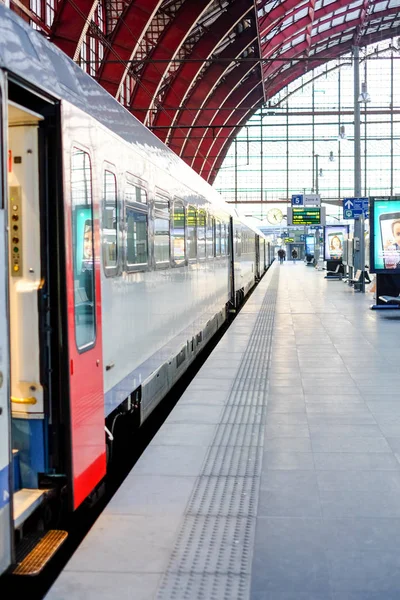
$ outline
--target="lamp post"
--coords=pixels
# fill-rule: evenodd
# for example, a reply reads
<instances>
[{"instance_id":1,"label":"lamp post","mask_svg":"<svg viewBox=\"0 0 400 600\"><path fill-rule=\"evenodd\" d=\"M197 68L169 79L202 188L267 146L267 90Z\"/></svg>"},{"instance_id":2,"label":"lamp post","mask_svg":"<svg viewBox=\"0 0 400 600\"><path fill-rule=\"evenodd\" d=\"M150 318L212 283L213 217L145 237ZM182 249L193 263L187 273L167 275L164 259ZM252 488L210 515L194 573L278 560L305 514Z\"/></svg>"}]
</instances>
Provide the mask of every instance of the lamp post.
<instances>
[{"instance_id":1,"label":"lamp post","mask_svg":"<svg viewBox=\"0 0 400 600\"><path fill-rule=\"evenodd\" d=\"M317 193L315 194L319 194L319 177L323 177L323 169L318 167L319 161L319 156L318 154L314 154L315 162L315 181L313 182L313 186L310 191Z\"/></svg>"},{"instance_id":2,"label":"lamp post","mask_svg":"<svg viewBox=\"0 0 400 600\"><path fill-rule=\"evenodd\" d=\"M354 197L357 198L361 197L361 146L360 123L360 102L366 103L370 101L369 95L366 89L366 82L363 82L361 94L360 93L359 62L359 46L353 46L354 70ZM364 217L362 214L359 219L355 219L354 228L354 235L359 241L359 251L355 252L354 261L354 269L362 271L361 284L361 291L365 294L365 250L364 227Z\"/></svg>"}]
</instances>

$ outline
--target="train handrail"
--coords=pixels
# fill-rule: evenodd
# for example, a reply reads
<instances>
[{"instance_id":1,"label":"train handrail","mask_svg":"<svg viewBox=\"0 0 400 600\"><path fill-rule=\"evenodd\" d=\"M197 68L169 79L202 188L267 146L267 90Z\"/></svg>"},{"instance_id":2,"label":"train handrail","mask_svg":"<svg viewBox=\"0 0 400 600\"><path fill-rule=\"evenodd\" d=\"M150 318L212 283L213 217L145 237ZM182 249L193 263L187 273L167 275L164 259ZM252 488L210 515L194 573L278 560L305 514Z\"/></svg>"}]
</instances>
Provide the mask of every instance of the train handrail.
<instances>
[{"instance_id":1,"label":"train handrail","mask_svg":"<svg viewBox=\"0 0 400 600\"><path fill-rule=\"evenodd\" d=\"M21 398L11 397L11 402L18 404L20 404L33 405L37 403L37 399L33 397Z\"/></svg>"}]
</instances>

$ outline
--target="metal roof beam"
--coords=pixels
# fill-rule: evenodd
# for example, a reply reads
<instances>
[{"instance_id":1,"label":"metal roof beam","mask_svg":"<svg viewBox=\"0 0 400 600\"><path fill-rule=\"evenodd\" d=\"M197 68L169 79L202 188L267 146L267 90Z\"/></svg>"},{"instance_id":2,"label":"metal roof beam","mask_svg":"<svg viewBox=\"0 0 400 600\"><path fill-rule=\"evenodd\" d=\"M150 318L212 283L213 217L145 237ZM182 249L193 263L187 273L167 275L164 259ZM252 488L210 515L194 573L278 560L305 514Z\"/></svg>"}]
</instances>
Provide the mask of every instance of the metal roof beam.
<instances>
[{"instance_id":1,"label":"metal roof beam","mask_svg":"<svg viewBox=\"0 0 400 600\"><path fill-rule=\"evenodd\" d=\"M212 2L212 0L187 0L177 11L175 16L163 32L159 39L156 47L151 54L151 58L172 59L179 50L192 29L201 16ZM131 107L135 106L140 107L149 107L149 111L153 107L149 102L149 97L155 99L162 82L168 71L169 63L155 65L150 63L145 66L141 74L141 86L136 86L131 99ZM147 113L138 113L137 117L146 123L149 112Z\"/></svg>"},{"instance_id":2,"label":"metal roof beam","mask_svg":"<svg viewBox=\"0 0 400 600\"><path fill-rule=\"evenodd\" d=\"M231 135L227 136L225 131L221 128L214 138L206 137L203 141L198 153L197 158L193 165L195 169L204 177L206 172L211 172L217 158L221 149L225 144L229 145L234 136L234 132L238 126L238 124L247 120L249 114L255 105L261 106L263 102L263 90L262 82L260 81L253 86L251 81L246 87L244 83L241 87L246 90L238 90L238 96L241 92L242 99L237 101L238 105L244 102L248 103L252 107L247 114L241 114L234 112L227 118L217 114L217 120L222 125L227 125L232 128ZM202 158L201 154L206 154ZM224 135L219 134L224 133Z\"/></svg>"},{"instance_id":3,"label":"metal roof beam","mask_svg":"<svg viewBox=\"0 0 400 600\"><path fill-rule=\"evenodd\" d=\"M250 110L243 120L241 119L237 126L233 130L226 144L223 145L219 151L218 155L213 166L208 175L204 174L211 186L214 182L219 170L221 167L232 143L235 138L240 131L246 124L246 123L255 113L259 108L259 103L255 103L257 104Z\"/></svg>"},{"instance_id":4,"label":"metal roof beam","mask_svg":"<svg viewBox=\"0 0 400 600\"><path fill-rule=\"evenodd\" d=\"M208 126L213 124L213 121L220 107L230 98L230 103L235 106L237 103L233 98L235 96L231 96L253 69L252 65L247 65L243 63L230 72L227 76L213 92L209 97L205 105L206 107L215 109L214 115L206 113L202 111L198 112L196 119L190 124L204 125L206 131ZM191 154L196 155L198 143L194 145L196 149L194 152L192 151L193 145L188 142L181 147L180 155L184 157L188 151ZM258 77L258 81L261 81L260 77ZM188 148L190 144L190 150Z\"/></svg>"},{"instance_id":5,"label":"metal roof beam","mask_svg":"<svg viewBox=\"0 0 400 600\"><path fill-rule=\"evenodd\" d=\"M354 39L353 44L354 46L358 46L361 38L363 34L367 23L368 11L372 6L371 0L364 0L361 11L360 18L358 26L354 35Z\"/></svg>"},{"instance_id":6,"label":"metal roof beam","mask_svg":"<svg viewBox=\"0 0 400 600\"><path fill-rule=\"evenodd\" d=\"M177 112L168 108L168 104L177 103L180 105L184 102L189 90L203 68L206 62L216 50L218 46L241 20L250 12L254 10L247 0L241 0L238 2L234 2L226 13L222 13L218 19L216 19L207 32L194 46L190 55L188 58L200 58L204 60L204 63L189 62L185 64L175 73L173 81L164 98L164 112L159 112L152 124L161 125L174 124L177 117ZM165 141L167 134L159 136Z\"/></svg>"},{"instance_id":7,"label":"metal roof beam","mask_svg":"<svg viewBox=\"0 0 400 600\"><path fill-rule=\"evenodd\" d=\"M280 74L275 75L268 81L266 90L268 97L271 98L281 90L302 75L303 73L304 66L300 63L287 70L284 75ZM341 44L339 44L329 49L325 49L318 54L313 55L313 68L321 65L329 61L350 51L353 45L353 38ZM365 38L361 38L360 42L360 46L371 44L382 40L382 33L379 31L373 34L368 34ZM392 29L390 37L394 37L400 34L400 27ZM322 55L321 59L317 58Z\"/></svg>"},{"instance_id":8,"label":"metal roof beam","mask_svg":"<svg viewBox=\"0 0 400 600\"><path fill-rule=\"evenodd\" d=\"M285 18L292 9L295 9L299 2L299 0L286 0L286 2L282 2L275 8L269 13L263 17L259 18L259 28L261 40L267 34L280 19Z\"/></svg>"},{"instance_id":9,"label":"metal roof beam","mask_svg":"<svg viewBox=\"0 0 400 600\"><path fill-rule=\"evenodd\" d=\"M175 123L182 128L187 128L196 123L199 116L203 110L210 111L216 108L212 106L207 106L207 103L223 77L231 66L232 62L228 64L220 63L212 64L203 74L202 78L192 88L184 105L176 118ZM234 56L238 57L256 41L256 33L250 29L247 29L237 37L233 44L224 50L220 58L225 56L229 57ZM173 132L169 143L179 155L181 154L182 144L174 145L174 136Z\"/></svg>"},{"instance_id":10,"label":"metal roof beam","mask_svg":"<svg viewBox=\"0 0 400 600\"><path fill-rule=\"evenodd\" d=\"M342 23L323 32L317 35L312 38L313 45L316 45L322 41L328 39L338 33L345 32L349 29L348 23ZM279 56L280 59L285 58L295 60L304 52L309 52L309 46L307 40L290 48ZM264 77L266 79L276 72L282 70L283 64L281 60L277 61L274 61L264 67ZM303 73L308 67L308 61L303 60L302 65ZM313 61L312 68L316 68L315 57L313 54L312 61ZM308 57L302 57L303 59Z\"/></svg>"},{"instance_id":11,"label":"metal roof beam","mask_svg":"<svg viewBox=\"0 0 400 600\"><path fill-rule=\"evenodd\" d=\"M72 59L77 60L81 44L89 26L93 15L98 5L98 0L78 0L68 1L64 0L59 2L52 28L52 32L49 39L54 43Z\"/></svg>"},{"instance_id":12,"label":"metal roof beam","mask_svg":"<svg viewBox=\"0 0 400 600\"><path fill-rule=\"evenodd\" d=\"M104 56L98 78L99 83L113 96L117 95L121 84L129 70L130 65L125 62L130 60L135 54L155 14L162 4L163 0L131 0L119 18L110 39L110 47L105 50ZM109 62L111 55L115 55L121 59L121 62Z\"/></svg>"},{"instance_id":13,"label":"metal roof beam","mask_svg":"<svg viewBox=\"0 0 400 600\"><path fill-rule=\"evenodd\" d=\"M232 119L235 118L235 126L239 120L246 116L235 111L231 111L229 115L218 109L213 119L212 126L205 128L196 153L192 160L192 166L199 174L206 163L209 155L214 145L219 138L225 125L232 127ZM233 100L236 106L239 106L245 102L249 102L251 107L248 111L252 108L254 103L251 95L262 83L258 77L251 75L246 81L239 86L229 99L231 101ZM224 134L224 139L227 137Z\"/></svg>"}]
</instances>

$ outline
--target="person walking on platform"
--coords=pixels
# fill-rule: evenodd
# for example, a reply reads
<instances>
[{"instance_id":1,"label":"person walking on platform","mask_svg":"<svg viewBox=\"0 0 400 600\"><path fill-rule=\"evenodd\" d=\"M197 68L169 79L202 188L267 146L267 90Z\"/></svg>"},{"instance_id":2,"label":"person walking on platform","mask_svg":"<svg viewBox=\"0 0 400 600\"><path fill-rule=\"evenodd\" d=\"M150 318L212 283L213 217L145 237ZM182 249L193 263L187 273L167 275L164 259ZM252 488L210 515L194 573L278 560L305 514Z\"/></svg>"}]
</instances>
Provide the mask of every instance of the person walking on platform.
<instances>
[{"instance_id":1,"label":"person walking on platform","mask_svg":"<svg viewBox=\"0 0 400 600\"><path fill-rule=\"evenodd\" d=\"M280 263L281 264L283 264L284 259L285 255L285 252L281 247L278 251L278 255Z\"/></svg>"},{"instance_id":2,"label":"person walking on platform","mask_svg":"<svg viewBox=\"0 0 400 600\"><path fill-rule=\"evenodd\" d=\"M293 261L294 264L298 256L297 250L294 248L291 253Z\"/></svg>"}]
</instances>

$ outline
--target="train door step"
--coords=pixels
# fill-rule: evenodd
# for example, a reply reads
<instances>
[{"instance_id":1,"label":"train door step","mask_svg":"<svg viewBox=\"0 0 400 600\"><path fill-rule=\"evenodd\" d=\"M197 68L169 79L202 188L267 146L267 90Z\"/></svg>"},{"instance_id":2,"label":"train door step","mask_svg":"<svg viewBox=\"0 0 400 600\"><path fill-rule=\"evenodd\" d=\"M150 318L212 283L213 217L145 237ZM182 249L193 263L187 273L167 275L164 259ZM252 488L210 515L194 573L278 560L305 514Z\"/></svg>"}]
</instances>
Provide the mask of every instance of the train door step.
<instances>
[{"instance_id":1,"label":"train door step","mask_svg":"<svg viewBox=\"0 0 400 600\"><path fill-rule=\"evenodd\" d=\"M25 522L28 517L32 515L35 510L40 506L46 496L47 490L31 489L23 488L13 493L13 503L14 527L17 529Z\"/></svg>"},{"instance_id":2,"label":"train door step","mask_svg":"<svg viewBox=\"0 0 400 600\"><path fill-rule=\"evenodd\" d=\"M59 530L50 530L43 534L33 534L25 537L20 543L18 547L17 560L17 565L13 571L14 575L34 576L39 574L64 542L69 534L65 531Z\"/></svg>"}]
</instances>

